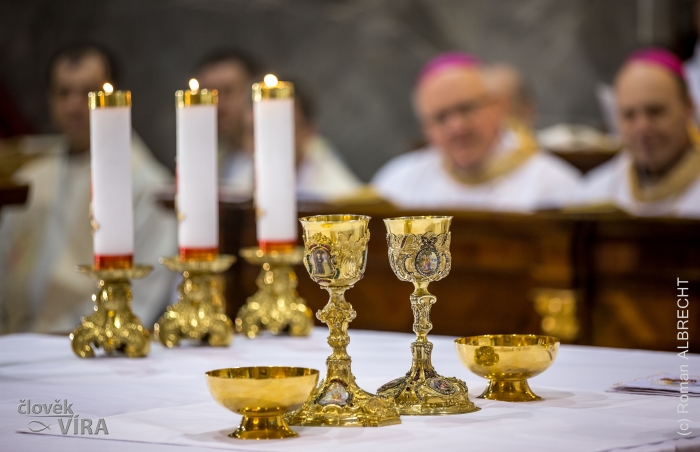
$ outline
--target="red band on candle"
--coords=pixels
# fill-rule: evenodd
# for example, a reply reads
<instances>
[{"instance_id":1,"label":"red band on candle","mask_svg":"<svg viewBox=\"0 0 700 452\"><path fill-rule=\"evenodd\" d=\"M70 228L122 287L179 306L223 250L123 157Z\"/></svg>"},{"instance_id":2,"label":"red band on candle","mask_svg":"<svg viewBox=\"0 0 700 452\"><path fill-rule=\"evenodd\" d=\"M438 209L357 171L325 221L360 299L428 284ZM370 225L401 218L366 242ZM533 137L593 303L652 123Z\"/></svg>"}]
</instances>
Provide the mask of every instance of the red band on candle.
<instances>
[{"instance_id":1,"label":"red band on candle","mask_svg":"<svg viewBox=\"0 0 700 452\"><path fill-rule=\"evenodd\" d=\"M133 263L133 255L100 255L94 254L94 266L96 270L105 269L124 269L131 268Z\"/></svg>"},{"instance_id":2,"label":"red band on candle","mask_svg":"<svg viewBox=\"0 0 700 452\"><path fill-rule=\"evenodd\" d=\"M296 241L259 241L259 248L263 251L267 253L272 251L281 252L290 252L294 249L296 245Z\"/></svg>"},{"instance_id":3,"label":"red band on candle","mask_svg":"<svg viewBox=\"0 0 700 452\"><path fill-rule=\"evenodd\" d=\"M208 248L196 248L180 247L180 260L184 261L188 260L211 261L215 259L218 254L218 247Z\"/></svg>"}]
</instances>

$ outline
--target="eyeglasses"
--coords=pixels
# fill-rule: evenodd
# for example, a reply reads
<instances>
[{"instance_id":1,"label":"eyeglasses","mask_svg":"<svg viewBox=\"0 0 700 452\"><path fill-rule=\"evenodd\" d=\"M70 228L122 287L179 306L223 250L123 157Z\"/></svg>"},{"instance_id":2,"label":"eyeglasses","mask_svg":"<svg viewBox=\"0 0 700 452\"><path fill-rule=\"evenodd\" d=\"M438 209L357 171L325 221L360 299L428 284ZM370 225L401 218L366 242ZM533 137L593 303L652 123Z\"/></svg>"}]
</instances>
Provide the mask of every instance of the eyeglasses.
<instances>
[{"instance_id":1,"label":"eyeglasses","mask_svg":"<svg viewBox=\"0 0 700 452\"><path fill-rule=\"evenodd\" d=\"M487 95L483 95L480 97L472 100L461 102L448 108L441 110L425 119L432 125L443 126L448 123L451 117L458 116L462 118L471 119L482 109L493 102L493 99Z\"/></svg>"}]
</instances>

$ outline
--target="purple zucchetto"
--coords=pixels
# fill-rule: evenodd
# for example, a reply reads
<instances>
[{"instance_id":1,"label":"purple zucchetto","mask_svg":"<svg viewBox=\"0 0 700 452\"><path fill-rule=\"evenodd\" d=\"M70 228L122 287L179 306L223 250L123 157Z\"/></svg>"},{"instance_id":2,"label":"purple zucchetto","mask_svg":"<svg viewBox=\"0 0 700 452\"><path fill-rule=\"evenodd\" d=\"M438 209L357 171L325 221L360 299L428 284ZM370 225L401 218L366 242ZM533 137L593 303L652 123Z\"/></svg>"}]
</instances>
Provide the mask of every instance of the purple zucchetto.
<instances>
[{"instance_id":1,"label":"purple zucchetto","mask_svg":"<svg viewBox=\"0 0 700 452\"><path fill-rule=\"evenodd\" d=\"M481 66L481 61L476 57L467 53L455 51L440 54L428 61L422 68L417 76L415 85L418 86L432 76L448 68L459 67L471 68Z\"/></svg>"},{"instance_id":2,"label":"purple zucchetto","mask_svg":"<svg viewBox=\"0 0 700 452\"><path fill-rule=\"evenodd\" d=\"M630 55L624 63L628 64L636 62L642 62L657 65L669 71L669 72L685 81L685 73L682 60L674 54L666 49L655 47L640 49Z\"/></svg>"}]
</instances>

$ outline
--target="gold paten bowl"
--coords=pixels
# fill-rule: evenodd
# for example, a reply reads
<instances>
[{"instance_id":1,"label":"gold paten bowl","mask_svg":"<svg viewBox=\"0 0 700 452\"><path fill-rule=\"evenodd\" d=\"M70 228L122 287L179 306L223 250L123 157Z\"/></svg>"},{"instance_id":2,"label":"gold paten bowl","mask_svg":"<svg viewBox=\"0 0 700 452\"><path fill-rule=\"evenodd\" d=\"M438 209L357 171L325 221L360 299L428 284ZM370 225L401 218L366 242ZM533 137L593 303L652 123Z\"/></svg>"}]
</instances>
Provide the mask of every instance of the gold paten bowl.
<instances>
[{"instance_id":1,"label":"gold paten bowl","mask_svg":"<svg viewBox=\"0 0 700 452\"><path fill-rule=\"evenodd\" d=\"M280 439L298 436L298 434L290 429L283 417L284 413L297 409L305 402L318 381L319 371L314 369L291 367L241 367L213 370L206 373L207 384L214 399L225 408L243 415L240 425L229 437L241 439Z\"/></svg>"},{"instance_id":2,"label":"gold paten bowl","mask_svg":"<svg viewBox=\"0 0 700 452\"><path fill-rule=\"evenodd\" d=\"M538 401L540 397L534 394L529 387L527 380L545 371L555 360L559 349L560 341L557 337L546 336L510 334L512 335L485 335L459 338L455 340L456 350L463 365L472 372L491 381L479 398L512 402Z\"/></svg>"}]
</instances>

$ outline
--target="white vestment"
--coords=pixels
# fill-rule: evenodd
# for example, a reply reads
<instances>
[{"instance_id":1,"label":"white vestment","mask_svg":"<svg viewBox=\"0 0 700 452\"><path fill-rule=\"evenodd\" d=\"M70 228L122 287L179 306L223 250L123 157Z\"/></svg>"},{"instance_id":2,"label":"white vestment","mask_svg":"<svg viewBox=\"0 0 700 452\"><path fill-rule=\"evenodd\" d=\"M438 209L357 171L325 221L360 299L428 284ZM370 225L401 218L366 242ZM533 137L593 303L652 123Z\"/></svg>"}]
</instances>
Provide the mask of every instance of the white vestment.
<instances>
[{"instance_id":1,"label":"white vestment","mask_svg":"<svg viewBox=\"0 0 700 452\"><path fill-rule=\"evenodd\" d=\"M684 68L689 91L695 107L695 117L700 124L700 40L696 44L694 53L691 59L687 60L684 65Z\"/></svg>"},{"instance_id":2,"label":"white vestment","mask_svg":"<svg viewBox=\"0 0 700 452\"><path fill-rule=\"evenodd\" d=\"M218 155L219 175L219 183L227 192L244 197L248 197L252 196L254 180L254 168L253 157L249 152L242 150L227 150L224 144L220 142Z\"/></svg>"},{"instance_id":3,"label":"white vestment","mask_svg":"<svg viewBox=\"0 0 700 452\"><path fill-rule=\"evenodd\" d=\"M362 187L362 183L351 171L326 140L319 136L315 136L307 142L297 169L296 187L300 199L308 200L331 201L335 199L350 196ZM227 153L223 158L222 167L220 171L220 183L228 192L245 196L251 196L254 188L254 168L252 155L241 151Z\"/></svg>"},{"instance_id":4,"label":"white vestment","mask_svg":"<svg viewBox=\"0 0 700 452\"><path fill-rule=\"evenodd\" d=\"M536 152L519 165L506 173L480 183L466 183L458 180L449 170L440 151L432 147L402 155L393 159L380 169L373 179L372 184L380 196L402 208L444 208L522 212L531 212L538 209L559 207L568 202L577 189L580 176L575 168L554 156L540 151ZM517 152L519 144L517 135L510 130L504 133L489 158L507 158L510 153Z\"/></svg>"},{"instance_id":5,"label":"white vestment","mask_svg":"<svg viewBox=\"0 0 700 452\"><path fill-rule=\"evenodd\" d=\"M700 218L700 177L696 178L685 190L657 201L644 202L636 199L633 194L631 178L632 166L632 157L624 150L611 160L588 173L575 200L574 206L606 204L612 204L633 215L640 216L672 216L696 218Z\"/></svg>"},{"instance_id":6,"label":"white vestment","mask_svg":"<svg viewBox=\"0 0 700 452\"><path fill-rule=\"evenodd\" d=\"M67 147L59 142L50 151L25 164L15 175L16 181L30 184L30 192L26 206L4 207L0 221L0 332L7 333L24 331L45 332L65 332L74 329L80 323L80 317L91 313L94 304L90 296L95 292L97 282L75 271L78 264L93 264L92 239L89 210L90 196L90 152L71 156L66 151ZM151 155L143 142L133 132L132 149L132 176L134 203L134 263L154 265L154 271L145 279L133 281L133 311L149 329L171 300L176 275L158 263L158 257L175 255L177 251L176 222L174 214L157 205L153 192L170 182L170 175Z\"/></svg>"}]
</instances>

